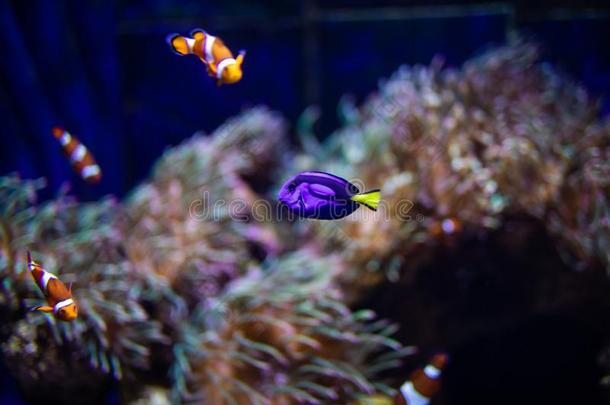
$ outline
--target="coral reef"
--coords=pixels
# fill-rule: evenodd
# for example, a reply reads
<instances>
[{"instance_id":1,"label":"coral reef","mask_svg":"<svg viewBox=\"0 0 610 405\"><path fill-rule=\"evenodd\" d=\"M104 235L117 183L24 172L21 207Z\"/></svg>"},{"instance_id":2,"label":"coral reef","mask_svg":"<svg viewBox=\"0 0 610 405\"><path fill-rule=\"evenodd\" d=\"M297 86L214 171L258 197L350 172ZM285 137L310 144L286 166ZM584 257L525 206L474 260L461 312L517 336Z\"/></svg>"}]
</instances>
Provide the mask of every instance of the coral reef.
<instances>
[{"instance_id":1,"label":"coral reef","mask_svg":"<svg viewBox=\"0 0 610 405\"><path fill-rule=\"evenodd\" d=\"M312 262L310 252L302 251L281 258L249 273L231 283L216 303L222 316L216 316L216 321L205 318L200 321L207 324L219 323L193 349L188 366L195 371L193 385L197 398L205 398L211 403L240 403L289 404L299 402L315 404L332 402L343 403L359 394L371 393L378 389L392 392L387 386L374 381L375 373L395 365L400 352L371 359L371 354L382 346L399 351L401 345L389 337L395 330L395 326L385 321L366 323L374 318L374 314L366 310L352 312L343 304L340 292L333 284L333 279L341 269L341 260L337 256Z\"/></svg>"},{"instance_id":2,"label":"coral reef","mask_svg":"<svg viewBox=\"0 0 610 405\"><path fill-rule=\"evenodd\" d=\"M298 258L281 254L296 245L282 235L290 230L268 218L264 222L255 217L256 205L271 207L272 203L254 191L247 179L256 178L256 184L271 183L274 172L284 168L284 157L287 151L285 125L282 119L263 109L255 109L224 125L209 137L197 137L170 151L157 164L151 182L137 189L128 201L126 210L130 231L125 242L127 254L139 272L157 274L181 296L188 310L183 314L160 315L171 332L176 360L170 372L175 382L174 398L193 390L189 397L214 403L246 403L248 398L256 403L289 403L307 398L311 400L322 395L338 397L340 393L326 381L322 384L302 375L306 369L333 358L329 353L320 353L321 339L332 340L335 348L348 351L365 343L365 339L378 339L372 349L390 341L397 350L401 345L385 337L387 330L371 330L365 335L357 333L367 326L358 318L343 318L351 314L337 297L332 285L333 276L341 266L340 260L326 260L313 248L301 248ZM349 369L336 378L367 383L351 389L351 395L373 387L354 366L362 367L368 351L361 347L361 358L336 355Z\"/></svg>"},{"instance_id":3,"label":"coral reef","mask_svg":"<svg viewBox=\"0 0 610 405\"><path fill-rule=\"evenodd\" d=\"M264 110L259 109L247 112L242 117L228 122L209 137L198 136L166 153L156 165L151 182L137 188L126 203L126 225L129 229L125 243L127 254L141 273L161 275L178 289L183 283L187 294L195 294L194 301L198 301L197 297L217 295L223 284L243 274L251 258L250 251L257 250L262 256L279 254L281 246L277 233L272 223L252 222L251 217L255 203L263 200L244 179L257 172L260 181L265 181L264 175L270 176L281 166L285 131L285 125L282 119Z\"/></svg>"},{"instance_id":4,"label":"coral reef","mask_svg":"<svg viewBox=\"0 0 610 405\"><path fill-rule=\"evenodd\" d=\"M434 59L430 66L402 67L357 109L347 98L338 108L346 124L319 145L310 131L317 113L309 109L301 119L300 134L304 153L297 157L299 171L313 168L331 171L352 180L363 189L381 188L384 204L376 215L364 210L340 221L312 225L317 239L325 240L328 253L341 252L347 260L346 272L339 277L348 303L372 306L402 325L417 325L417 331L396 338L427 346L474 340L483 326L526 322L503 311L511 301L499 286L505 283L515 286L528 280L539 288L536 294L522 292L530 304L512 303L528 315L571 307L590 308L601 313L607 306L607 282L597 274L600 268L610 271L609 245L610 204L608 154L610 123L599 120L598 104L583 89L540 60L537 46L517 42L469 61L460 69L442 69L442 59ZM509 251L512 258L523 256L528 260L511 261L516 269L527 268L531 271L512 281L507 268L498 276L500 266L484 249L494 252L497 260ZM566 268L552 258L559 253L569 268L589 271L581 276L564 274ZM477 288L479 282L489 283L486 290L495 291L504 299L497 301ZM480 317L478 308L496 308L494 319ZM607 319L602 314L585 322L602 325ZM610 368L607 355L599 361L607 373ZM549 235L555 240L554 250L543 243ZM462 258L472 255L479 258L465 265ZM411 308L408 313L393 309L398 306ZM475 303L471 297L486 297ZM529 245L545 248L538 252Z\"/></svg>"},{"instance_id":5,"label":"coral reef","mask_svg":"<svg viewBox=\"0 0 610 405\"><path fill-rule=\"evenodd\" d=\"M119 389L125 403L274 404L317 403L348 403L371 393L386 392L405 378L396 375L390 383L380 376L414 351L396 340L396 325L363 306L368 293L383 283L401 281L390 298L401 301L400 312L407 301L397 290L411 292L418 271L426 267L441 248L452 250L463 235L488 235L511 226L514 218L530 218L552 236L573 268L610 267L607 245L610 240L609 191L610 124L598 122L596 105L582 89L539 61L536 46L518 43L489 52L466 63L461 69L443 69L439 58L427 67L402 67L358 109L345 98L339 107L346 124L320 144L310 131L317 111L308 108L298 126L303 149L295 152L289 147L286 121L263 107L248 110L207 136L199 134L166 152L158 161L148 181L136 188L124 202L107 199L93 203L80 203L62 193L48 202L36 203L36 192L44 184L12 176L0 177L0 221L2 240L0 255L0 348L8 367L31 400L63 403L101 403L109 386ZM375 214L363 208L341 221L283 221L276 218L275 189L287 175L305 169L325 170L352 180L363 189L382 188L383 204ZM80 316L74 323L59 323L49 316L27 311L41 297L24 267L25 250L73 286ZM520 250L524 247L495 234L493 242ZM413 302L408 316L416 317L422 307ZM535 308L547 306L542 298ZM434 308L426 316L434 321Z\"/></svg>"},{"instance_id":6,"label":"coral reef","mask_svg":"<svg viewBox=\"0 0 610 405\"><path fill-rule=\"evenodd\" d=\"M39 206L32 205L39 182L21 182L17 177L4 177L0 186L2 199L6 204L2 214L4 252L2 264L3 286L2 294L3 308L2 352L8 366L17 377L26 392L35 399L44 398L51 390L58 401L75 401L72 395L82 389L81 400L86 402L96 397L96 391L85 389L104 374L110 374L117 378L149 366L150 345L166 342L159 322L150 318L139 301L137 291L150 289L148 282L129 269L129 265L121 251L121 236L113 224L116 203L110 200L92 204L79 204L64 196ZM56 322L53 317L30 313L27 308L35 305L33 298L42 299L25 268L25 250L31 250L35 258L67 282L73 282L77 293L80 316L78 322L70 323Z\"/></svg>"},{"instance_id":7,"label":"coral reef","mask_svg":"<svg viewBox=\"0 0 610 405\"><path fill-rule=\"evenodd\" d=\"M396 329L385 321L372 322L371 311L352 312L343 305L332 278L341 267L341 260L324 257L314 243L304 244L296 254L284 253L297 247L297 240L283 237L292 225L254 219L255 204L268 201L254 189L267 188L275 171L283 168L285 125L283 120L265 109L253 109L224 125L210 136L197 136L165 154L159 161L149 182L137 188L123 204L110 199L82 205L64 195L38 206L34 200L39 183L22 181L16 177L3 177L0 192L6 206L2 214L3 333L2 352L18 382L33 401L102 403L104 388L116 380L126 402L137 402L143 395L160 402L199 398L199 403L245 403L247 398L257 403L295 403L307 398L351 398L384 386L374 378L374 370L393 365L402 352L400 344L387 336ZM72 323L56 323L52 317L26 312L37 293L23 262L27 248L48 269L74 285L74 294L79 306L79 319ZM371 360L383 348L399 350L388 362ZM336 368L325 376L321 370L332 365Z\"/></svg>"},{"instance_id":8,"label":"coral reef","mask_svg":"<svg viewBox=\"0 0 610 405\"><path fill-rule=\"evenodd\" d=\"M594 267L596 263L605 266L606 270L610 273L610 255L608 247L610 246L610 160L610 148L609 143L610 123L606 123L605 127L595 128L582 141L585 145L576 157L576 161L571 171L566 177L560 193L555 197L554 208L549 217L549 228L559 237L562 244L571 255L564 255L567 261L574 262L576 268Z\"/></svg>"},{"instance_id":9,"label":"coral reef","mask_svg":"<svg viewBox=\"0 0 610 405\"><path fill-rule=\"evenodd\" d=\"M359 108L349 105L339 106L348 122L318 146L309 133L306 119L301 132L305 153L299 160L301 169L320 167L354 180L368 188L381 188L385 204L378 215L356 215L329 225L321 223L316 232L349 257L355 272L346 276L348 286L355 281L366 286L379 282L386 278L411 277L417 268L431 257L436 246L449 244L463 231L482 232L500 227L506 217L524 215L543 220L561 242L570 245L572 254L585 261L600 260L606 267L610 264L604 244L608 242L608 167L605 160L610 134L609 126L597 121L598 107L583 90L546 65L538 62L538 49L532 44L517 43L487 53L466 63L461 69L441 69L443 60L435 59L430 66L402 67Z\"/></svg>"}]
</instances>

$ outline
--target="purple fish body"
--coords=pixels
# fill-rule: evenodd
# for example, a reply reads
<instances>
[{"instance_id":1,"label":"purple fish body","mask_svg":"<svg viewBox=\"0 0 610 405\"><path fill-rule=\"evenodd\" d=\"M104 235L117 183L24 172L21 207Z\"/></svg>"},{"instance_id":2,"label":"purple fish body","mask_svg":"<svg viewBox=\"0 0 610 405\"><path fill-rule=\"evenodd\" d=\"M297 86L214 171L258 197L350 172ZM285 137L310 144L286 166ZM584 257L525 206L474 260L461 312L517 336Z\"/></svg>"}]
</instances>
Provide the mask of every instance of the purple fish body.
<instances>
[{"instance_id":1,"label":"purple fish body","mask_svg":"<svg viewBox=\"0 0 610 405\"><path fill-rule=\"evenodd\" d=\"M286 182L280 190L278 197L279 201L288 208L291 212L299 217L327 220L340 219L350 214L358 208L360 204L350 199L361 192L357 187L345 179L323 172L309 171L300 173Z\"/></svg>"}]
</instances>

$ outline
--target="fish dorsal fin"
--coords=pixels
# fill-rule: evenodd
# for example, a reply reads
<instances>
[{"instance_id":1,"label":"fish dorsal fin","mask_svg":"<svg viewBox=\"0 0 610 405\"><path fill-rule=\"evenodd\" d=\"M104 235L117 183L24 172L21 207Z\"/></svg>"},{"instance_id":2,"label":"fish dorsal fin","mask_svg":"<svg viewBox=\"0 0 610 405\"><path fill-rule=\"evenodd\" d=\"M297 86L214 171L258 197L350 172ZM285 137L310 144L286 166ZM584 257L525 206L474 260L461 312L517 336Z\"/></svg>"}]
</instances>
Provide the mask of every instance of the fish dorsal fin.
<instances>
[{"instance_id":1,"label":"fish dorsal fin","mask_svg":"<svg viewBox=\"0 0 610 405\"><path fill-rule=\"evenodd\" d=\"M355 195L351 197L351 200L366 206L375 212L377 210L381 197L380 190L372 190L367 192L360 194Z\"/></svg>"},{"instance_id":2,"label":"fish dorsal fin","mask_svg":"<svg viewBox=\"0 0 610 405\"><path fill-rule=\"evenodd\" d=\"M205 31L199 28L195 28L197 29L192 30L190 34L192 38L196 39L194 40L199 40L204 38L205 34Z\"/></svg>"}]
</instances>

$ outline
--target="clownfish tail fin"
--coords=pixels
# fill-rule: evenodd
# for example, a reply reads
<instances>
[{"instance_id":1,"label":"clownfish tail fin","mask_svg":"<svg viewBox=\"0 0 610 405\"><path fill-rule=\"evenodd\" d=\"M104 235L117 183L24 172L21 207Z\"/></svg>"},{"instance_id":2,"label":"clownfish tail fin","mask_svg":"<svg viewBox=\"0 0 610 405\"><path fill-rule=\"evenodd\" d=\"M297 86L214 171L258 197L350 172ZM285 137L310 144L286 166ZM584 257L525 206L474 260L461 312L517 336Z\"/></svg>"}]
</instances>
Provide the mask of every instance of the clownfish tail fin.
<instances>
[{"instance_id":1,"label":"clownfish tail fin","mask_svg":"<svg viewBox=\"0 0 610 405\"><path fill-rule=\"evenodd\" d=\"M237 64L241 66L241 64L242 64L246 54L246 51L244 50L240 50L236 59Z\"/></svg>"},{"instance_id":2,"label":"clownfish tail fin","mask_svg":"<svg viewBox=\"0 0 610 405\"><path fill-rule=\"evenodd\" d=\"M166 37L166 42L169 44L173 51L179 55L187 55L191 53L192 49L187 39L179 34L171 34Z\"/></svg>"},{"instance_id":3,"label":"clownfish tail fin","mask_svg":"<svg viewBox=\"0 0 610 405\"><path fill-rule=\"evenodd\" d=\"M381 194L379 189L373 190L363 193L352 196L351 200L366 206L373 211L377 211L378 206L381 198Z\"/></svg>"},{"instance_id":4,"label":"clownfish tail fin","mask_svg":"<svg viewBox=\"0 0 610 405\"><path fill-rule=\"evenodd\" d=\"M206 34L204 30L199 28L195 28L190 32L190 36L196 40L203 39L203 38L205 35Z\"/></svg>"}]
</instances>

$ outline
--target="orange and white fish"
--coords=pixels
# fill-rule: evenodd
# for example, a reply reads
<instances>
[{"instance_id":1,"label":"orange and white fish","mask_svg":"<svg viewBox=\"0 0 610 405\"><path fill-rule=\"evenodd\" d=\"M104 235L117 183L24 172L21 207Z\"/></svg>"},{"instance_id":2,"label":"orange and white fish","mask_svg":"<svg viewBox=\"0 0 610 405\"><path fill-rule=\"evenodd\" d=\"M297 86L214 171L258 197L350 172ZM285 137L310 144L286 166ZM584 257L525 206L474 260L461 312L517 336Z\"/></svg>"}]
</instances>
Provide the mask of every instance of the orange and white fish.
<instances>
[{"instance_id":1,"label":"orange and white fish","mask_svg":"<svg viewBox=\"0 0 610 405\"><path fill-rule=\"evenodd\" d=\"M100 167L97 164L93 156L83 144L78 139L62 128L58 127L54 127L52 130L54 137L61 143L64 153L70 160L75 171L86 181L93 184L98 183L101 179L102 175Z\"/></svg>"},{"instance_id":2,"label":"orange and white fish","mask_svg":"<svg viewBox=\"0 0 610 405\"><path fill-rule=\"evenodd\" d=\"M30 251L27 255L28 266L33 278L37 285L43 293L46 299L48 305L33 307L32 311L39 311L53 314L58 319L64 321L72 321L77 317L78 313L77 307L71 292L71 286L67 287L57 276L47 271L39 264L31 259Z\"/></svg>"},{"instance_id":3,"label":"orange and white fish","mask_svg":"<svg viewBox=\"0 0 610 405\"><path fill-rule=\"evenodd\" d=\"M207 66L208 75L215 78L217 85L226 84L232 84L238 82L243 76L241 65L245 56L245 51L240 51L235 59L232 53L220 38L211 35L200 29L196 29L191 32L191 37L187 37L176 34L171 34L167 36L167 41L174 52L180 55L184 55L193 54L199 57L203 63Z\"/></svg>"},{"instance_id":4,"label":"orange and white fish","mask_svg":"<svg viewBox=\"0 0 610 405\"><path fill-rule=\"evenodd\" d=\"M377 395L363 398L359 401L359 405L428 405L434 395L440 391L441 385L440 375L448 362L448 356L443 353L437 353L431 359L429 363L423 368L418 368L411 374L410 379L401 386L399 391L393 398L383 395Z\"/></svg>"},{"instance_id":5,"label":"orange and white fish","mask_svg":"<svg viewBox=\"0 0 610 405\"><path fill-rule=\"evenodd\" d=\"M417 369L411 374L410 379L400 387L400 392L394 397L394 405L426 405L430 402L431 398L439 392L441 387L441 374L448 362L448 356L444 353L438 353L433 355L429 363L422 369Z\"/></svg>"}]
</instances>

